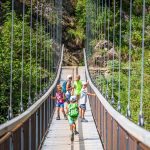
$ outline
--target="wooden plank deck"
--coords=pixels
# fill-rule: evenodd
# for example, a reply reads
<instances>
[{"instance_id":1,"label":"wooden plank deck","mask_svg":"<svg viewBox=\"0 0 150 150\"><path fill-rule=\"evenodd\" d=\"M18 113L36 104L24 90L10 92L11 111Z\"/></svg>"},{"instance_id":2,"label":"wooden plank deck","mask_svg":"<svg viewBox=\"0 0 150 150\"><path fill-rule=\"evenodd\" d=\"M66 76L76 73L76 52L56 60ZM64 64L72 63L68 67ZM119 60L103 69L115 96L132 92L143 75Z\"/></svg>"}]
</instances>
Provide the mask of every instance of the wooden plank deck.
<instances>
[{"instance_id":1,"label":"wooden plank deck","mask_svg":"<svg viewBox=\"0 0 150 150\"><path fill-rule=\"evenodd\" d=\"M87 110L85 116L85 117L88 121L89 122L84 123L79 119L78 118L77 125L77 130L79 131L79 135L75 135L75 139L74 142L71 142L70 137L71 133L69 129L69 125L67 120L64 120L64 119L61 113L61 120L56 120L56 111L55 113L49 130L42 147L42 150L61 150L59 149L66 150L103 150L102 144L99 138L95 124L93 118L91 111L91 109L88 100L87 105ZM79 67L77 72L76 69L72 69L72 66L69 70L69 68L66 69L68 70L67 72L65 67L65 69L62 69L62 75L60 80L64 80L66 78L67 74L74 73L74 77L76 73L77 73L81 75L81 80L84 80L85 78L85 74L84 67Z\"/></svg>"}]
</instances>

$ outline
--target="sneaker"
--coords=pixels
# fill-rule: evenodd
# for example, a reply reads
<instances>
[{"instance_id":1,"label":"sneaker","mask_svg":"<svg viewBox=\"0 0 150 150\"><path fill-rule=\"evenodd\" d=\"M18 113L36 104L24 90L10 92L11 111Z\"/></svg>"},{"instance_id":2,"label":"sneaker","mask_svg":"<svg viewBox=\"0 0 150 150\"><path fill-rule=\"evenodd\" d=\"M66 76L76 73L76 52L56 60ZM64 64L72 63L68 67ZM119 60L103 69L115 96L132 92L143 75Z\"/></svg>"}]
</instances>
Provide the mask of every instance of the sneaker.
<instances>
[{"instance_id":1,"label":"sneaker","mask_svg":"<svg viewBox=\"0 0 150 150\"><path fill-rule=\"evenodd\" d=\"M64 119L67 120L68 120L67 116L65 114Z\"/></svg>"},{"instance_id":2,"label":"sneaker","mask_svg":"<svg viewBox=\"0 0 150 150\"><path fill-rule=\"evenodd\" d=\"M71 136L71 141L74 141L74 133L72 133Z\"/></svg>"},{"instance_id":3,"label":"sneaker","mask_svg":"<svg viewBox=\"0 0 150 150\"><path fill-rule=\"evenodd\" d=\"M79 134L79 132L75 130L74 133L75 135Z\"/></svg>"},{"instance_id":4,"label":"sneaker","mask_svg":"<svg viewBox=\"0 0 150 150\"><path fill-rule=\"evenodd\" d=\"M83 119L82 117L81 122L87 122L89 121L84 118Z\"/></svg>"},{"instance_id":5,"label":"sneaker","mask_svg":"<svg viewBox=\"0 0 150 150\"><path fill-rule=\"evenodd\" d=\"M58 116L57 115L56 120L60 120L60 116Z\"/></svg>"}]
</instances>

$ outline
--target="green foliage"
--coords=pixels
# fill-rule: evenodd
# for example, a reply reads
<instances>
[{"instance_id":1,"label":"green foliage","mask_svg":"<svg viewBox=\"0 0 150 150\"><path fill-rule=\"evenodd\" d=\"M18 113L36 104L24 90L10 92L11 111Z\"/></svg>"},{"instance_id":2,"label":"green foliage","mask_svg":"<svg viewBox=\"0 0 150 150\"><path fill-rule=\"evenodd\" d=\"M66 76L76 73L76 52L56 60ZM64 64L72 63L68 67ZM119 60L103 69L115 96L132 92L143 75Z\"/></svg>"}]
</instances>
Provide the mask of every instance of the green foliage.
<instances>
[{"instance_id":1,"label":"green foliage","mask_svg":"<svg viewBox=\"0 0 150 150\"><path fill-rule=\"evenodd\" d=\"M132 121L137 124L140 107L141 85L141 78L142 42L142 19L143 0L137 0L133 2L132 23L131 28L132 32L131 37L131 69L130 67L131 75L131 81L130 98ZM113 88L115 103L113 106L117 110L117 105L119 93L118 89L119 87L119 60L118 55L119 57L120 41L120 10L119 6L120 4L118 0L116 3L115 26L114 25L114 5L112 1L110 10L109 19L109 42L112 43L114 42L114 48L117 54L114 61L114 74L112 71L113 63L112 58L107 58L108 60L106 63L107 65L104 70L107 69L107 71L102 71L100 76L96 76L96 84L102 88L103 94L105 94L108 86L109 101L111 104L112 88ZM98 7L98 14L96 17L96 9L94 1L87 0L87 8L89 13L87 15L88 18L87 23L88 28L89 26L89 30L87 33L87 37L90 56L89 57L89 62L91 62L90 58L94 59L95 53L99 50L99 55L103 57L106 56L107 52L105 53L103 48L97 48L95 51L95 46L100 42L108 39L108 7L105 12L105 7L102 14L102 7ZM120 74L121 78L120 89L121 87L120 95L120 99L122 108L121 113L126 116L126 112L128 101L128 96L129 92L128 87L129 77L128 79L129 69L129 40L130 20L129 16L130 12L130 6L128 1L123 1L123 10L121 26L121 70ZM145 44L144 67L144 82L143 105L143 110L145 122L145 129L150 130L150 110L147 108L150 108L150 101L149 103L150 96L148 92L150 89L150 49L149 45L150 33L150 17L149 8L150 2L148 1L146 2L145 31L144 44ZM114 27L115 27L115 35L113 35ZM95 75L93 73L93 79L95 79ZM104 23L105 19L106 15L106 24ZM113 37L115 38L113 42ZM109 47L112 48L113 46Z\"/></svg>"},{"instance_id":2,"label":"green foliage","mask_svg":"<svg viewBox=\"0 0 150 150\"><path fill-rule=\"evenodd\" d=\"M77 3L76 8L75 12L76 10L76 17L78 24L81 28L85 29L86 23L86 0L78 0Z\"/></svg>"},{"instance_id":3,"label":"green foliage","mask_svg":"<svg viewBox=\"0 0 150 150\"><path fill-rule=\"evenodd\" d=\"M75 16L76 24L75 28L69 28L68 30L68 34L69 34L71 38L75 38L76 40L77 45L80 41L81 44L85 38L85 34L86 20L86 0L77 0L77 2L75 10Z\"/></svg>"},{"instance_id":4,"label":"green foliage","mask_svg":"<svg viewBox=\"0 0 150 150\"><path fill-rule=\"evenodd\" d=\"M32 47L31 45L32 50L31 55L32 55L31 66L31 96L33 103L35 99L36 85L36 75L37 77L37 90L39 93L40 89L40 70L41 72L41 79L42 83L41 87L42 89L50 85L45 85L44 82L45 80L48 83L54 79L54 73L52 72L50 73L48 69L52 67L53 61L49 62L50 54L53 55L52 47L52 43L51 40L44 39L50 35L48 33L43 33L45 32L43 27L39 25L38 31L38 35L41 35L41 28L42 30L42 36L38 36L37 41L38 48L37 49L37 67L36 64L36 31L33 27L31 30L32 34ZM11 50L10 46L11 40L11 30L12 24L11 19L11 15L9 7L10 3L6 2L3 8L7 8L8 12L3 16L3 23L0 27L0 86L1 84L0 93L0 124L5 122L7 119L9 103L10 87L10 54ZM12 100L12 104L14 116L18 115L20 106L21 94L21 89L22 57L22 20L17 16L15 12L14 13L14 31L13 54L13 69L12 76L13 74ZM26 13L25 20L24 29L25 27L24 40L24 59L23 63L24 67L23 74L23 99L24 109L28 108L27 107L28 100L29 94L29 89L30 67L30 27L28 21L29 16L28 14L30 13ZM49 64L44 67L44 49L47 53L46 52L45 56L49 55L47 56L49 57L45 57L45 64ZM42 57L40 63L40 56ZM45 38L44 35L45 34Z\"/></svg>"}]
</instances>

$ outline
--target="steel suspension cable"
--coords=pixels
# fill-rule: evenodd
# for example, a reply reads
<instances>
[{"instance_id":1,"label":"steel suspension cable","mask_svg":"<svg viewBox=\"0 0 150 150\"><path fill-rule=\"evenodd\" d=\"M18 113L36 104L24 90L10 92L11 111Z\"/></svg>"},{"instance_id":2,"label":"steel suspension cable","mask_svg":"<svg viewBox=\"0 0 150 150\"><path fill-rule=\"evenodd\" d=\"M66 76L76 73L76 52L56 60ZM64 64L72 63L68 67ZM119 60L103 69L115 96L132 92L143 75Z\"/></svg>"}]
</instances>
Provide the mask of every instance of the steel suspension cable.
<instances>
[{"instance_id":1,"label":"steel suspension cable","mask_svg":"<svg viewBox=\"0 0 150 150\"><path fill-rule=\"evenodd\" d=\"M32 73L32 0L30 0L31 9L31 13L30 16L31 14L30 21L30 69L29 82L29 95L28 102L28 106L29 108L32 104L31 95L31 87Z\"/></svg>"},{"instance_id":2,"label":"steel suspension cable","mask_svg":"<svg viewBox=\"0 0 150 150\"><path fill-rule=\"evenodd\" d=\"M114 0L114 17L113 15L114 19L114 23L113 34L113 55L112 68L112 93L111 104L114 104L115 100L114 102L114 59L115 45L115 17L116 9L115 11L116 7L116 0Z\"/></svg>"},{"instance_id":3,"label":"steel suspension cable","mask_svg":"<svg viewBox=\"0 0 150 150\"><path fill-rule=\"evenodd\" d=\"M37 7L39 7L38 4L38 0L37 0L37 4L36 8L37 6L36 10L37 8L36 19L36 88L35 92L36 100L37 100L38 95L37 97L38 93L37 91L38 81L38 65L37 61L38 57L38 18L39 20L38 15L39 8Z\"/></svg>"},{"instance_id":4,"label":"steel suspension cable","mask_svg":"<svg viewBox=\"0 0 150 150\"><path fill-rule=\"evenodd\" d=\"M106 0L104 0L104 57L103 55L104 59L104 63L103 66L105 69L105 60L106 62L105 58L106 44L105 45L106 37ZM105 79L103 81L103 93L105 96ZM105 78L105 74L104 77ZM107 79L106 78L106 80L107 80Z\"/></svg>"},{"instance_id":5,"label":"steel suspension cable","mask_svg":"<svg viewBox=\"0 0 150 150\"><path fill-rule=\"evenodd\" d=\"M86 29L86 33L87 41L86 39L87 43L87 54L88 56L86 57L89 57L90 50L89 49L89 35L90 31L89 26L90 28L89 22L89 18L88 14L89 10L89 0L87 0L86 3L86 25L87 25Z\"/></svg>"},{"instance_id":6,"label":"steel suspension cable","mask_svg":"<svg viewBox=\"0 0 150 150\"><path fill-rule=\"evenodd\" d=\"M96 44L97 42L97 36L96 32L97 28L97 21L96 23L97 19L97 0L95 0L95 4L94 2L95 10L94 8L95 12L94 15L95 13L94 20L95 18L94 22L95 26L93 27L95 27L94 32L94 40ZM96 71L94 74L94 81L95 83L96 79L97 70ZM97 67L97 58L95 58L95 65L97 69ZM94 51L94 46L93 49Z\"/></svg>"},{"instance_id":7,"label":"steel suspension cable","mask_svg":"<svg viewBox=\"0 0 150 150\"><path fill-rule=\"evenodd\" d=\"M53 43L51 44L54 45L55 45L55 12L54 14L55 11L55 6L53 1L52 5L53 9L53 15L54 15L53 22L52 35ZM54 62L55 58L54 60L55 54L54 52L55 48L54 49L52 45L52 59L53 64L52 68L53 66L53 71L54 73L55 61Z\"/></svg>"},{"instance_id":8,"label":"steel suspension cable","mask_svg":"<svg viewBox=\"0 0 150 150\"><path fill-rule=\"evenodd\" d=\"M128 100L127 111L126 116L129 118L131 118L130 103L130 94L131 90L130 92L131 82L131 42L132 38L131 40L132 36L131 38L132 28L132 0L130 0L130 18L129 33L129 62L128 71L129 69L128 74Z\"/></svg>"},{"instance_id":9,"label":"steel suspension cable","mask_svg":"<svg viewBox=\"0 0 150 150\"><path fill-rule=\"evenodd\" d=\"M8 112L8 118L9 120L13 118L13 114L12 103L12 94L13 90L12 92L12 87L13 77L12 79L13 75L13 50L14 46L13 48L14 44L13 46L14 38L14 0L12 0L12 17L11 21L12 25L11 28L11 45L10 43L11 48L10 63L10 102Z\"/></svg>"},{"instance_id":10,"label":"steel suspension cable","mask_svg":"<svg viewBox=\"0 0 150 150\"><path fill-rule=\"evenodd\" d=\"M101 11L100 9L101 14L101 18L100 27L100 40L102 43L102 20L103 10L102 6L103 8L103 0L100 0L100 5ZM102 84L102 76L101 69L99 73L100 75L100 90L102 93L102 86L101 88ZM102 1L102 5L101 3ZM101 47L100 46L100 48L101 48ZM100 66L100 68L101 68L101 67Z\"/></svg>"},{"instance_id":11,"label":"steel suspension cable","mask_svg":"<svg viewBox=\"0 0 150 150\"><path fill-rule=\"evenodd\" d=\"M99 35L98 30L98 20L97 22L98 18L98 0L96 2L97 7L96 5L96 32L95 30L96 34L96 47L98 43L99 42L98 39L98 33ZM96 82L99 74L98 73L98 57L96 57L96 69L95 82Z\"/></svg>"},{"instance_id":12,"label":"steel suspension cable","mask_svg":"<svg viewBox=\"0 0 150 150\"><path fill-rule=\"evenodd\" d=\"M44 79L44 88L43 92L45 93L46 91L45 87L46 87L45 83L46 85L45 80L45 70L46 72L45 63L45 58L46 54L45 56L46 48L46 44L45 46L46 40L45 36L46 38L46 22L45 24L46 20L45 18L46 14L46 10L44 9L44 32L43 30L44 34L43 32L44 40L44 57L43 55L44 59L44 66L43 71L44 71L43 75ZM45 7L46 4L44 4L44 8Z\"/></svg>"},{"instance_id":13,"label":"steel suspension cable","mask_svg":"<svg viewBox=\"0 0 150 150\"><path fill-rule=\"evenodd\" d=\"M107 36L108 42L107 48L109 51L110 47L110 43L109 39L110 33L109 29L110 27L110 0L108 2L108 21L107 19L108 25L107 24L108 28L108 32L107 35L108 37ZM107 78L106 92L106 96L105 96L108 101L109 96L108 89L108 80ZM107 68L108 66L109 56L107 56L106 60L107 64Z\"/></svg>"},{"instance_id":14,"label":"steel suspension cable","mask_svg":"<svg viewBox=\"0 0 150 150\"><path fill-rule=\"evenodd\" d=\"M121 112L121 108L120 97L120 87L121 73L121 55L122 41L122 0L120 0L120 26L119 41L119 72L118 70L119 75L118 88L118 101L117 108L118 112Z\"/></svg>"},{"instance_id":15,"label":"steel suspension cable","mask_svg":"<svg viewBox=\"0 0 150 150\"><path fill-rule=\"evenodd\" d=\"M98 0L99 4L98 15L100 15L101 9L100 10L101 6L100 8L101 4L101 0ZM98 35L99 33L98 37L98 41L100 41L100 26L99 24L98 31ZM99 18L100 18L100 17L99 16Z\"/></svg>"},{"instance_id":16,"label":"steel suspension cable","mask_svg":"<svg viewBox=\"0 0 150 150\"><path fill-rule=\"evenodd\" d=\"M51 77L52 73L51 72L52 58L51 55L52 57L52 4L51 0L50 0L51 8L51 10L49 14L50 16L51 24L49 21L50 27L50 33L49 37L50 35L49 39L50 37L50 42L49 55L50 60L49 63L50 76L49 77L49 84L51 84Z\"/></svg>"},{"instance_id":17,"label":"steel suspension cable","mask_svg":"<svg viewBox=\"0 0 150 150\"><path fill-rule=\"evenodd\" d=\"M42 96L42 71L41 73L42 69L42 34L43 30L41 29L43 28L42 23L42 18L43 12L42 14L43 8L43 3L42 5L43 0L41 0L41 15L40 19L41 33L41 45L40 58L40 96Z\"/></svg>"},{"instance_id":18,"label":"steel suspension cable","mask_svg":"<svg viewBox=\"0 0 150 150\"><path fill-rule=\"evenodd\" d=\"M100 42L100 30L101 26L100 28L101 22L98 26L98 32L97 30L98 34L98 42ZM101 7L100 2L101 0L98 0L98 16L100 20L100 5ZM98 78L100 75L100 65L98 68ZM100 82L100 84L101 84L101 83Z\"/></svg>"},{"instance_id":19,"label":"steel suspension cable","mask_svg":"<svg viewBox=\"0 0 150 150\"><path fill-rule=\"evenodd\" d=\"M49 71L48 82L48 86L50 86L50 78L51 72L50 74L51 68L50 70L51 61L50 63L51 59L51 56L50 58L51 54L50 51L51 53L51 26L50 22L51 18L50 17L51 9L49 9L49 14L48 12L49 16L48 27L49 34L48 35L48 40L49 38L48 43L49 43L48 46L48 71L49 69L48 73Z\"/></svg>"},{"instance_id":20,"label":"steel suspension cable","mask_svg":"<svg viewBox=\"0 0 150 150\"><path fill-rule=\"evenodd\" d=\"M144 85L144 58L145 46L144 44L145 40L144 42L145 38L145 0L143 0L143 15L142 30L142 51L141 66L141 85L140 100L140 109L139 116L138 125L140 126L144 126L144 122L143 109L143 99Z\"/></svg>"},{"instance_id":21,"label":"steel suspension cable","mask_svg":"<svg viewBox=\"0 0 150 150\"><path fill-rule=\"evenodd\" d=\"M47 17L47 66L46 64L47 68L47 72L49 73L49 23L48 18L50 17ZM49 75L46 80L46 88L48 88L48 81L49 83L48 79ZM49 10L48 9L48 14L49 14ZM49 16L49 15L48 15L48 16Z\"/></svg>"},{"instance_id":22,"label":"steel suspension cable","mask_svg":"<svg viewBox=\"0 0 150 150\"><path fill-rule=\"evenodd\" d=\"M22 29L22 56L21 71L21 95L20 108L20 112L21 114L24 110L23 105L23 83L24 69L24 32L25 28L24 30L25 17L24 19L25 15L25 0L23 0L23 14Z\"/></svg>"},{"instance_id":23,"label":"steel suspension cable","mask_svg":"<svg viewBox=\"0 0 150 150\"><path fill-rule=\"evenodd\" d=\"M54 51L53 47L54 43L53 45L54 41L54 3L52 0L52 15L51 13L52 19L52 28L51 32L52 42L51 55L51 64L52 62L51 68L52 74L54 71Z\"/></svg>"},{"instance_id":24,"label":"steel suspension cable","mask_svg":"<svg viewBox=\"0 0 150 150\"><path fill-rule=\"evenodd\" d=\"M98 29L98 21L97 23L98 17L98 6L99 8L98 4L98 0L96 0L96 6L97 4L96 11L96 17L97 15L96 20L96 47L98 42L99 42L98 35L99 34ZM96 69L95 82L97 79L99 74L98 73L98 60L96 56Z\"/></svg>"},{"instance_id":25,"label":"steel suspension cable","mask_svg":"<svg viewBox=\"0 0 150 150\"><path fill-rule=\"evenodd\" d=\"M97 18L97 3L96 2L97 0L95 2L95 18L94 16L95 22L94 20L95 23L95 25L94 38L96 42L97 36L96 35L97 23L96 24Z\"/></svg>"}]
</instances>

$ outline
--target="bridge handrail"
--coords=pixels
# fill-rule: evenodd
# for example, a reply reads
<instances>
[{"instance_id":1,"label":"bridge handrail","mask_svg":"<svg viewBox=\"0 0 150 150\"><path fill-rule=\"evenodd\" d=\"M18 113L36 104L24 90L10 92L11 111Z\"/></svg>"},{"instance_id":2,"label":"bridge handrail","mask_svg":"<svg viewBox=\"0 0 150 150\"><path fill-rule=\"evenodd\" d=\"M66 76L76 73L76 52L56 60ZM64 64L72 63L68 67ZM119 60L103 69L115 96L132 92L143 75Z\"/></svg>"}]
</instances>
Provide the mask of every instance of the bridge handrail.
<instances>
[{"instance_id":1,"label":"bridge handrail","mask_svg":"<svg viewBox=\"0 0 150 150\"><path fill-rule=\"evenodd\" d=\"M52 91L56 86L57 82L58 82L61 71L61 69L63 58L64 45L62 46L61 57L58 70L57 73L57 75L52 85L46 93L38 100L30 107L24 112L18 116L7 122L1 125L0 126L0 137L9 132L15 127L19 124L20 124L24 122L33 114L34 114L41 105L48 97Z\"/></svg>"},{"instance_id":2,"label":"bridge handrail","mask_svg":"<svg viewBox=\"0 0 150 150\"><path fill-rule=\"evenodd\" d=\"M111 114L111 115L114 119L115 120L117 121L120 126L132 136L134 137L140 142L144 144L150 148L150 132L144 129L132 122L124 116L122 115L113 108L103 96L99 91L94 85L91 80L91 78L88 71L87 61L85 49L83 50L84 52L84 56L85 68L87 79L89 82L89 84L93 90L96 94L98 98L109 114Z\"/></svg>"}]
</instances>

